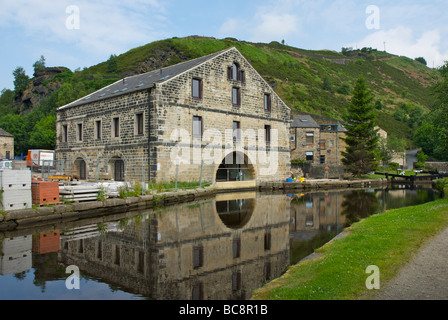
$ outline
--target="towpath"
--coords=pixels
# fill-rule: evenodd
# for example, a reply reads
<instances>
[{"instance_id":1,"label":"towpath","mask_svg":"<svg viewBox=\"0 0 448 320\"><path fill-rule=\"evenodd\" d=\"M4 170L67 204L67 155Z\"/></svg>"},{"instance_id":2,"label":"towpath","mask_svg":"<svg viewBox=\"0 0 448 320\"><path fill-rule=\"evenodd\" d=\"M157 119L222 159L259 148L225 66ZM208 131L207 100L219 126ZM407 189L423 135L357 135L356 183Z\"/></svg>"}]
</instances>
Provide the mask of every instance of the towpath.
<instances>
[{"instance_id":1,"label":"towpath","mask_svg":"<svg viewBox=\"0 0 448 320\"><path fill-rule=\"evenodd\" d=\"M375 299L378 300L448 300L448 229L446 229L423 246L413 258L399 273L395 278L381 288Z\"/></svg>"}]
</instances>

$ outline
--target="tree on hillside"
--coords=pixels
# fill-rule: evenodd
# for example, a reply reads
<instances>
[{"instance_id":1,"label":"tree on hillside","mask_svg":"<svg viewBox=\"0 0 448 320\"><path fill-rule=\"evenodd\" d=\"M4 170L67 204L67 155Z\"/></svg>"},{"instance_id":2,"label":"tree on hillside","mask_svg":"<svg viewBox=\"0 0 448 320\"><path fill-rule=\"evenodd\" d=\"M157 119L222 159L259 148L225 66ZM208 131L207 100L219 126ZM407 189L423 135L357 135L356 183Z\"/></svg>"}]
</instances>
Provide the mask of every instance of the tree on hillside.
<instances>
[{"instance_id":1,"label":"tree on hillside","mask_svg":"<svg viewBox=\"0 0 448 320\"><path fill-rule=\"evenodd\" d=\"M43 55L41 55L40 59L36 61L33 65L35 73L37 71L45 68L45 59Z\"/></svg>"},{"instance_id":2,"label":"tree on hillside","mask_svg":"<svg viewBox=\"0 0 448 320\"><path fill-rule=\"evenodd\" d=\"M353 175L358 176L374 170L377 166L376 153L379 138L375 129L375 123L376 117L375 112L375 108L371 91L367 87L364 78L359 78L356 82L353 92L353 96L348 109L344 117L347 131L344 140L347 145L345 152L342 152L343 156L342 162Z\"/></svg>"},{"instance_id":3,"label":"tree on hillside","mask_svg":"<svg viewBox=\"0 0 448 320\"><path fill-rule=\"evenodd\" d=\"M107 73L116 73L118 71L118 67L117 56L113 54L112 54L107 62Z\"/></svg>"},{"instance_id":4,"label":"tree on hillside","mask_svg":"<svg viewBox=\"0 0 448 320\"><path fill-rule=\"evenodd\" d=\"M434 85L433 90L435 98L435 102L430 112L421 117L421 124L415 132L413 138L415 144L422 148L423 152L432 158L444 161L448 161L448 63L441 67L439 71L440 74L439 81Z\"/></svg>"},{"instance_id":5,"label":"tree on hillside","mask_svg":"<svg viewBox=\"0 0 448 320\"><path fill-rule=\"evenodd\" d=\"M26 74L24 68L19 66L13 71L14 81L14 90L16 95L20 95L26 88L28 84L29 80L29 78Z\"/></svg>"},{"instance_id":6,"label":"tree on hillside","mask_svg":"<svg viewBox=\"0 0 448 320\"><path fill-rule=\"evenodd\" d=\"M425 65L426 67L427 63L426 59L422 57L417 57L419 58L415 58L415 61L417 61Z\"/></svg>"},{"instance_id":7,"label":"tree on hillside","mask_svg":"<svg viewBox=\"0 0 448 320\"><path fill-rule=\"evenodd\" d=\"M435 106L433 110L434 114L433 119L433 124L436 128L438 144L434 146L435 150L435 155L441 160L448 160L448 63L447 63L440 68L440 72L441 78L436 84L434 89L437 100Z\"/></svg>"}]
</instances>

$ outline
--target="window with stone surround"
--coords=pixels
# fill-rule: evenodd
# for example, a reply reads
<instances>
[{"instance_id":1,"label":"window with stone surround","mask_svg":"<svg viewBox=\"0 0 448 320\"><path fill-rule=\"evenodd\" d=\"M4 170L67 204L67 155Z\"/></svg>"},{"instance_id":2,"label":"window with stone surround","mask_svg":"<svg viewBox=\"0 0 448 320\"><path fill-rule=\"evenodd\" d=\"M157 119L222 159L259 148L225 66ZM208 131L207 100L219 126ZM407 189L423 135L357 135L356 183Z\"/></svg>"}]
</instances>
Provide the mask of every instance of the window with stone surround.
<instances>
[{"instance_id":1,"label":"window with stone surround","mask_svg":"<svg viewBox=\"0 0 448 320\"><path fill-rule=\"evenodd\" d=\"M265 141L268 146L271 142L271 127L270 125L266 125L264 126L265 136Z\"/></svg>"},{"instance_id":2,"label":"window with stone surround","mask_svg":"<svg viewBox=\"0 0 448 320\"><path fill-rule=\"evenodd\" d=\"M120 136L119 131L120 124L119 117L114 117L112 121L112 135L114 138L118 138Z\"/></svg>"},{"instance_id":3,"label":"window with stone surround","mask_svg":"<svg viewBox=\"0 0 448 320\"><path fill-rule=\"evenodd\" d=\"M101 140L101 120L96 120L95 123L95 139L97 140Z\"/></svg>"},{"instance_id":4,"label":"window with stone surround","mask_svg":"<svg viewBox=\"0 0 448 320\"><path fill-rule=\"evenodd\" d=\"M62 128L62 132L63 138L62 136L63 142L68 142L68 127L67 125L63 125Z\"/></svg>"},{"instance_id":5,"label":"window with stone surround","mask_svg":"<svg viewBox=\"0 0 448 320\"><path fill-rule=\"evenodd\" d=\"M233 124L233 140L236 141L240 141L241 137L241 129L240 122L238 121L234 121Z\"/></svg>"},{"instance_id":6,"label":"window with stone surround","mask_svg":"<svg viewBox=\"0 0 448 320\"><path fill-rule=\"evenodd\" d=\"M192 97L195 99L202 99L202 80L198 78L193 78L192 81Z\"/></svg>"},{"instance_id":7,"label":"window with stone surround","mask_svg":"<svg viewBox=\"0 0 448 320\"><path fill-rule=\"evenodd\" d=\"M135 116L135 135L143 135L144 133L144 114L142 113L137 113Z\"/></svg>"},{"instance_id":8,"label":"window with stone surround","mask_svg":"<svg viewBox=\"0 0 448 320\"><path fill-rule=\"evenodd\" d=\"M236 87L233 87L232 90L232 105L235 106L240 106L241 104L241 99L240 88Z\"/></svg>"},{"instance_id":9,"label":"window with stone surround","mask_svg":"<svg viewBox=\"0 0 448 320\"><path fill-rule=\"evenodd\" d=\"M80 142L83 140L83 127L82 123L78 123L77 126L77 141Z\"/></svg>"},{"instance_id":10,"label":"window with stone surround","mask_svg":"<svg viewBox=\"0 0 448 320\"><path fill-rule=\"evenodd\" d=\"M314 144L314 132L307 132L306 135L306 143L307 145L311 145Z\"/></svg>"},{"instance_id":11,"label":"window with stone surround","mask_svg":"<svg viewBox=\"0 0 448 320\"><path fill-rule=\"evenodd\" d=\"M326 140L320 140L319 143L319 148L323 150L327 149L326 148Z\"/></svg>"},{"instance_id":12,"label":"window with stone surround","mask_svg":"<svg viewBox=\"0 0 448 320\"><path fill-rule=\"evenodd\" d=\"M314 161L314 152L306 152L306 161Z\"/></svg>"},{"instance_id":13,"label":"window with stone surround","mask_svg":"<svg viewBox=\"0 0 448 320\"><path fill-rule=\"evenodd\" d=\"M203 127L202 122L202 117L198 116L193 116L193 138L200 139L202 138L202 131Z\"/></svg>"},{"instance_id":14,"label":"window with stone surround","mask_svg":"<svg viewBox=\"0 0 448 320\"><path fill-rule=\"evenodd\" d=\"M271 95L267 93L265 93L264 96L264 111L266 112L270 112L271 110Z\"/></svg>"},{"instance_id":15,"label":"window with stone surround","mask_svg":"<svg viewBox=\"0 0 448 320\"><path fill-rule=\"evenodd\" d=\"M240 70L240 66L238 63L234 62L231 67L230 65L227 70L227 76L228 80L237 81L241 81L239 82L245 83L245 74L244 70Z\"/></svg>"}]
</instances>

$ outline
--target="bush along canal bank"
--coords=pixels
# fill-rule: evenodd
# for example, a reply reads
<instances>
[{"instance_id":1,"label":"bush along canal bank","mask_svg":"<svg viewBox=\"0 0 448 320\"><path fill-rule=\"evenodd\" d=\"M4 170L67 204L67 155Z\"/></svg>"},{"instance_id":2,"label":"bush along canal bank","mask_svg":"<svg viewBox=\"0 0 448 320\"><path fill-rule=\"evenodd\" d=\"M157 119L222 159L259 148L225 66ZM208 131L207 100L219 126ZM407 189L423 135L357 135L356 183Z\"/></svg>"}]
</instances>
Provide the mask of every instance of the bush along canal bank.
<instances>
[{"instance_id":1,"label":"bush along canal bank","mask_svg":"<svg viewBox=\"0 0 448 320\"><path fill-rule=\"evenodd\" d=\"M343 300L374 299L386 285L410 260L425 243L448 227L448 199L445 198L421 205L390 210L384 213L368 217L352 225L343 232L344 237L338 237L315 252L310 258L290 267L283 276L254 291L252 299L257 300ZM370 284L372 272L368 268L372 266L377 269L379 289L372 288Z\"/></svg>"}]
</instances>

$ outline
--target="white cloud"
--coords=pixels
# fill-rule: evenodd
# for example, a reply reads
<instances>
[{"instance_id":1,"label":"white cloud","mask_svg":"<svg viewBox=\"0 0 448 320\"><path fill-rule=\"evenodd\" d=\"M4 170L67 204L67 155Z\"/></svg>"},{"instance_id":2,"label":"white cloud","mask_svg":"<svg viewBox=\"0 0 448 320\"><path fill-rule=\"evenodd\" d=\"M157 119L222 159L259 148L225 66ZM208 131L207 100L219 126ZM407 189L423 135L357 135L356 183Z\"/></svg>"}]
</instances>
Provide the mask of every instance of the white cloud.
<instances>
[{"instance_id":1,"label":"white cloud","mask_svg":"<svg viewBox=\"0 0 448 320\"><path fill-rule=\"evenodd\" d=\"M258 14L254 19L260 22L254 26L251 31L253 41L268 42L275 40L279 41L290 35L299 33L299 27L298 18L293 14L273 12L271 13L262 13Z\"/></svg>"},{"instance_id":2,"label":"white cloud","mask_svg":"<svg viewBox=\"0 0 448 320\"><path fill-rule=\"evenodd\" d=\"M63 45L75 45L92 54L118 53L131 47L153 41L160 35L158 31L161 24L165 22L165 10L163 4L160 0L141 0L128 2L115 0L109 1L104 0L95 2L86 0L76 1L65 0L61 1L43 0L38 1L28 0L16 0L3 3L0 15L0 27L4 28L13 27L22 29L26 37L34 41L57 42ZM66 8L73 5L79 8L79 28L69 30L66 26L66 21L72 13L67 13Z\"/></svg>"},{"instance_id":3,"label":"white cloud","mask_svg":"<svg viewBox=\"0 0 448 320\"><path fill-rule=\"evenodd\" d=\"M448 52L442 52L440 48L442 38L439 29L435 29L423 32L419 37L416 35L414 30L408 27L400 26L396 28L388 30L379 30L369 35L359 42L358 43L349 45L349 46L361 48L364 47L369 47L376 48L379 50L384 50L384 46L386 47L386 51L393 54L406 56L410 58L424 57L431 68L434 63L435 67L442 65L448 58Z\"/></svg>"},{"instance_id":4,"label":"white cloud","mask_svg":"<svg viewBox=\"0 0 448 320\"><path fill-rule=\"evenodd\" d=\"M219 33L225 36L230 36L239 29L239 24L238 20L233 18L229 18L222 24L219 30Z\"/></svg>"},{"instance_id":5,"label":"white cloud","mask_svg":"<svg viewBox=\"0 0 448 320\"><path fill-rule=\"evenodd\" d=\"M285 39L286 37L299 34L300 24L298 15L291 13L291 9L294 4L289 0L281 0L279 1L270 1L265 5L256 7L246 12L239 17L228 18L221 26L219 30L220 35L225 36L239 36L253 42L264 42L279 41Z\"/></svg>"}]
</instances>

